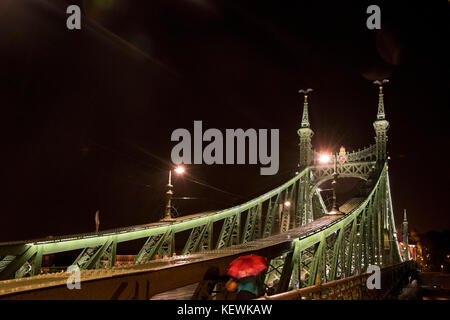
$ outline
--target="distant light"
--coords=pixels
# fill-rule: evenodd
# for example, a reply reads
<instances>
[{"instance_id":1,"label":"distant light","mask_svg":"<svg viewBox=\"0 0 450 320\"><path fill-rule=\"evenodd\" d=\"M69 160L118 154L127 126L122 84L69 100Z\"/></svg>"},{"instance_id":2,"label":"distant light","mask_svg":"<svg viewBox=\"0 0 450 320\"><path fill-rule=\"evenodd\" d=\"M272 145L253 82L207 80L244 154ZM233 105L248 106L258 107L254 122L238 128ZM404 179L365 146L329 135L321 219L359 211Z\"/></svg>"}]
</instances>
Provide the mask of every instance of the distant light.
<instances>
[{"instance_id":1,"label":"distant light","mask_svg":"<svg viewBox=\"0 0 450 320\"><path fill-rule=\"evenodd\" d=\"M319 158L319 162L322 163L326 163L330 162L331 159L329 155L327 154L322 154Z\"/></svg>"},{"instance_id":2,"label":"distant light","mask_svg":"<svg viewBox=\"0 0 450 320\"><path fill-rule=\"evenodd\" d=\"M175 172L178 174L182 174L186 171L185 170L183 166L179 166L175 168Z\"/></svg>"},{"instance_id":3,"label":"distant light","mask_svg":"<svg viewBox=\"0 0 450 320\"><path fill-rule=\"evenodd\" d=\"M333 210L329 212L326 214L332 215L336 215L337 213L337 211Z\"/></svg>"},{"instance_id":4,"label":"distant light","mask_svg":"<svg viewBox=\"0 0 450 320\"><path fill-rule=\"evenodd\" d=\"M317 191L320 192L323 190L321 188L317 188Z\"/></svg>"},{"instance_id":5,"label":"distant light","mask_svg":"<svg viewBox=\"0 0 450 320\"><path fill-rule=\"evenodd\" d=\"M291 206L291 202L289 201L285 201L284 204L285 207L290 207Z\"/></svg>"}]
</instances>

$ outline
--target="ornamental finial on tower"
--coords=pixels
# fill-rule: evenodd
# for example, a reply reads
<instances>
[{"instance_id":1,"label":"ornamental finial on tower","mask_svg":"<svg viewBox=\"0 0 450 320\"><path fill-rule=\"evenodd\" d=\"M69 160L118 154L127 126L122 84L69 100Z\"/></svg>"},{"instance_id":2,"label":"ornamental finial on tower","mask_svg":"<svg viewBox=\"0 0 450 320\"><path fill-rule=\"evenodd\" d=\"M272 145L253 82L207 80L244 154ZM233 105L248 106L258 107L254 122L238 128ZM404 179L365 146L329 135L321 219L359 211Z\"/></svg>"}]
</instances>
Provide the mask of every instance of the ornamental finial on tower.
<instances>
[{"instance_id":1,"label":"ornamental finial on tower","mask_svg":"<svg viewBox=\"0 0 450 320\"><path fill-rule=\"evenodd\" d=\"M303 89L299 90L299 93L302 93L304 96L304 105L302 118L301 127L304 128L309 128L310 126L308 112L308 94L314 90L310 88L309 88L305 90Z\"/></svg>"},{"instance_id":2,"label":"ornamental finial on tower","mask_svg":"<svg viewBox=\"0 0 450 320\"><path fill-rule=\"evenodd\" d=\"M383 84L387 83L390 81L387 79L385 79L381 80L377 80L372 83L379 85L379 95L378 108L377 119L381 120L384 119L385 119L384 104L383 91Z\"/></svg>"}]
</instances>

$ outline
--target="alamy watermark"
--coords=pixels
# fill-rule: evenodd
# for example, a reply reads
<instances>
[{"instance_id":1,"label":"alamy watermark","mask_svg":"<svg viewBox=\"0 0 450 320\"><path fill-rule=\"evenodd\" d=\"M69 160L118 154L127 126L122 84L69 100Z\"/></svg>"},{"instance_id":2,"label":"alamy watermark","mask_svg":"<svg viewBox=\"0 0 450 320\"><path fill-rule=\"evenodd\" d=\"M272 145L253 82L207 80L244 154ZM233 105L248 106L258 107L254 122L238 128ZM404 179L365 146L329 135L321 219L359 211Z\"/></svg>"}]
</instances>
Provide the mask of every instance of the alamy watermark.
<instances>
[{"instance_id":1,"label":"alamy watermark","mask_svg":"<svg viewBox=\"0 0 450 320\"><path fill-rule=\"evenodd\" d=\"M260 175L273 175L277 173L279 169L279 129L270 129L270 155L268 149L269 129L263 129L256 130L250 128L245 131L242 129L226 129L224 135L220 130L213 128L208 129L203 133L202 121L194 121L194 130L193 139L189 130L182 128L177 129L172 132L171 141L180 142L174 146L171 153L171 159L174 164L200 164L204 163L209 165L214 164L246 164L247 152L248 149L248 164L255 164L259 163L265 166L260 168ZM209 143L203 147L203 142Z\"/></svg>"},{"instance_id":2,"label":"alamy watermark","mask_svg":"<svg viewBox=\"0 0 450 320\"><path fill-rule=\"evenodd\" d=\"M377 289L381 289L381 276L380 267L376 265L369 265L367 271L365 272L371 274L368 278L366 282L366 285L369 290Z\"/></svg>"},{"instance_id":3,"label":"alamy watermark","mask_svg":"<svg viewBox=\"0 0 450 320\"><path fill-rule=\"evenodd\" d=\"M375 5L371 5L367 7L366 13L371 15L366 19L366 25L369 30L377 29L381 29L381 11L379 6Z\"/></svg>"},{"instance_id":4,"label":"alamy watermark","mask_svg":"<svg viewBox=\"0 0 450 320\"><path fill-rule=\"evenodd\" d=\"M81 30L81 10L79 6L74 4L67 6L66 12L69 16L66 20L66 27L70 30ZM366 24L367 28L371 30L376 29L381 29L381 11L379 6L375 5L371 5L367 7L366 13L371 15L366 19Z\"/></svg>"},{"instance_id":5,"label":"alamy watermark","mask_svg":"<svg viewBox=\"0 0 450 320\"><path fill-rule=\"evenodd\" d=\"M81 10L79 6L77 5L69 5L66 10L66 13L70 15L68 17L66 20L66 27L70 30L80 30L81 28Z\"/></svg>"},{"instance_id":6,"label":"alamy watermark","mask_svg":"<svg viewBox=\"0 0 450 320\"><path fill-rule=\"evenodd\" d=\"M67 288L70 290L77 289L81 289L81 283L80 270L78 266L76 265L72 265L67 268L66 272L70 274L66 282Z\"/></svg>"}]
</instances>

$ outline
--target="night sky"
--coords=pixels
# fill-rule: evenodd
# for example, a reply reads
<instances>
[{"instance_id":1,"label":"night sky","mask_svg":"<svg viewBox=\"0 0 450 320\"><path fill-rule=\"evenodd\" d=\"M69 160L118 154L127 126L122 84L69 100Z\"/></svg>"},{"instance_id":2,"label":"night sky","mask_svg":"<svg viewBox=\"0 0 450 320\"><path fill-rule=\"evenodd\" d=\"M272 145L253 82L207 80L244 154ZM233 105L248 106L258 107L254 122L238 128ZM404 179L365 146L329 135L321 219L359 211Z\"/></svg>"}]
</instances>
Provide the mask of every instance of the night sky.
<instances>
[{"instance_id":1,"label":"night sky","mask_svg":"<svg viewBox=\"0 0 450 320\"><path fill-rule=\"evenodd\" d=\"M373 122L376 118L378 90L372 83L375 79L390 78L385 90L385 112L390 125L389 144L391 189L397 225L401 223L403 208L407 209L411 228L422 232L450 228L448 197L449 193L448 75L449 5L447 1L394 1L386 2L300 1L112 0L108 1L2 0L0 4L0 42L1 170L2 188L0 205L1 223L0 241L16 240L95 231L94 213L100 209L100 230L152 222L162 217L165 204L165 186L170 165L171 134L177 127L193 131L193 120L202 120L204 128L280 129L280 170L276 176L260 176L259 165L189 165L187 177L174 179L175 197L188 196L198 199L174 201L180 215L239 204L272 189L294 175L299 156L297 130L300 125L303 100L298 89L314 88L310 101L310 122L314 132L313 145L316 150L337 150L343 144L349 151L374 144ZM66 29L67 4L79 4L83 11L81 32ZM372 3L381 7L381 30L368 30L366 9Z\"/></svg>"}]
</instances>

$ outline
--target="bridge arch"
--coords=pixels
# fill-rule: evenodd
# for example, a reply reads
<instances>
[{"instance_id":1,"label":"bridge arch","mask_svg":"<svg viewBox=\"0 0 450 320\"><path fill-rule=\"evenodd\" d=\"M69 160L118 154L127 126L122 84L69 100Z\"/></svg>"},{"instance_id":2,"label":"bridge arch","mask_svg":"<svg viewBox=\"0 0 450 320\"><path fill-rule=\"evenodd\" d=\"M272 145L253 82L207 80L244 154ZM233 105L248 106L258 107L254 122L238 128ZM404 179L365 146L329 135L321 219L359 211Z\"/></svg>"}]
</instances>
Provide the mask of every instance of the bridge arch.
<instances>
[{"instance_id":1,"label":"bridge arch","mask_svg":"<svg viewBox=\"0 0 450 320\"><path fill-rule=\"evenodd\" d=\"M371 161L369 162L361 162L347 163L341 164L336 166L336 170L340 178L356 178L361 179L367 181L372 174L375 167L376 162ZM313 193L319 185L329 180L333 179L334 170L335 170L333 165L318 165L312 166L310 168L312 178L310 181L310 189Z\"/></svg>"},{"instance_id":2,"label":"bridge arch","mask_svg":"<svg viewBox=\"0 0 450 320\"><path fill-rule=\"evenodd\" d=\"M333 174L335 169L333 165L317 165L309 167L311 173L310 174L311 178L308 185L309 191L309 196L307 199L309 208L312 212L313 204L313 197L316 195L318 187L325 182L333 179ZM375 168L375 164L374 160L369 162L356 162L340 164L336 166L336 170L340 178L355 178L367 181Z\"/></svg>"}]
</instances>

